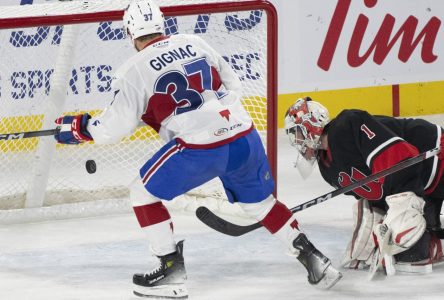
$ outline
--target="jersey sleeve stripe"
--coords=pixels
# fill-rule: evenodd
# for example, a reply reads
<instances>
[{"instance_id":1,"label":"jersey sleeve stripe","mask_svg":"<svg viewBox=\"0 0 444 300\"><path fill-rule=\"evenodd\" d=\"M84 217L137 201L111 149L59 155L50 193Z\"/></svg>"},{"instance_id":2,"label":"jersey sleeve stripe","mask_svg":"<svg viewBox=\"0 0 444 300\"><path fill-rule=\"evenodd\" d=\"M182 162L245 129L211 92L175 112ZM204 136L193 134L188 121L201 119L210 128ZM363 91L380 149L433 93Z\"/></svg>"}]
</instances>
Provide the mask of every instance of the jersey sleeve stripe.
<instances>
[{"instance_id":1,"label":"jersey sleeve stripe","mask_svg":"<svg viewBox=\"0 0 444 300\"><path fill-rule=\"evenodd\" d=\"M371 169L372 169L371 164L372 161L375 156L379 155L380 152L385 148L391 144L396 142L397 141L403 141L403 139L399 137L393 137L380 145L371 152L368 156L366 162L367 166Z\"/></svg>"},{"instance_id":2,"label":"jersey sleeve stripe","mask_svg":"<svg viewBox=\"0 0 444 300\"><path fill-rule=\"evenodd\" d=\"M373 161L371 161L371 167L372 173L377 173L404 160L415 156L419 154L419 152L416 147L402 140L402 142L398 142L391 145L380 152L375 156Z\"/></svg>"}]
</instances>

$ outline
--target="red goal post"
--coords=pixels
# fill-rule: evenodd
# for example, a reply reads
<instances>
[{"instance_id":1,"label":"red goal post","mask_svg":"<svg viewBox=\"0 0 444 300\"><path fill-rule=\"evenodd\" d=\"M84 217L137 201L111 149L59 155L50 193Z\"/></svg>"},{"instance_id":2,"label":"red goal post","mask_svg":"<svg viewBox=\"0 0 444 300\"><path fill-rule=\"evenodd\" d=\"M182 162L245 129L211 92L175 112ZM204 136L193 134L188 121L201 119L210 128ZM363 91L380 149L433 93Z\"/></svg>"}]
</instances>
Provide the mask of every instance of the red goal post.
<instances>
[{"instance_id":1,"label":"red goal post","mask_svg":"<svg viewBox=\"0 0 444 300\"><path fill-rule=\"evenodd\" d=\"M0 41L8 46L0 48L0 57L7 63L0 66L0 133L48 129L53 126L54 117L62 113L85 111L99 112L107 105L103 98L111 99L110 82L111 74L129 55L131 48L129 41L123 39L121 30L112 24L121 22L127 0L89 0L18 6L4 6L0 11ZM80 146L56 146L52 138L46 138L10 141L0 141L0 164L7 173L0 174L0 222L4 223L111 213L127 208L127 187L140 167L162 144L154 132L142 126L134 135L113 146L99 146L92 143ZM277 12L268 1L168 0L158 0L166 19L166 29L168 34L183 32L199 34L220 52L238 74L244 85L244 105L252 116L265 144L273 173L277 175ZM219 187L215 189L211 184L191 194L198 197L225 198ZM89 175L84 166L87 159L94 159L97 163L97 173ZM89 60L98 60L101 64L92 65Z\"/></svg>"}]
</instances>

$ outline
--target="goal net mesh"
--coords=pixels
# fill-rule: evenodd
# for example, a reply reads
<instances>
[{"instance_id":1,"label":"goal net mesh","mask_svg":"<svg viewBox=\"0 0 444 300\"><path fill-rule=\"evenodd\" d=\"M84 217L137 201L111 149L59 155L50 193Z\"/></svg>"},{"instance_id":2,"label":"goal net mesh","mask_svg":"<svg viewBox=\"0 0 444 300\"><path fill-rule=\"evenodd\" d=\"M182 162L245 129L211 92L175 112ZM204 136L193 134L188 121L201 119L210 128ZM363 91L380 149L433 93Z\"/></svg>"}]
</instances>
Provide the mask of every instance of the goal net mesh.
<instances>
[{"instance_id":1,"label":"goal net mesh","mask_svg":"<svg viewBox=\"0 0 444 300\"><path fill-rule=\"evenodd\" d=\"M24 6L6 6L0 10L0 20L19 20L0 30L0 55L2 63L0 67L0 134L40 130L54 128L54 120L58 115L88 112L93 115L100 114L113 97L111 87L113 73L135 52L131 43L125 37L121 20L94 19L94 12L121 11L129 1L109 1L88 1L54 2ZM0 216L7 223L13 212L54 207L58 209L44 210L45 218L89 215L88 202L94 203L93 209L102 213L131 209L128 199L129 192L128 187L133 180L137 180L140 168L164 143L150 127L141 125L133 134L112 145L97 145L92 142L79 145L57 145L52 137L6 140L0 140L0 209L4 212ZM234 5L227 12L218 12L217 4L222 1L202 0L178 1L158 0L166 16L165 24L167 35L182 33L198 34L219 52L235 71L243 84L243 103L265 143L270 130L275 130L268 123L267 117L269 92L267 82L270 60L267 51L267 13L262 7L244 9L239 3L243 1L223 1ZM225 205L226 197L217 178L211 182L189 192L184 203L174 205L182 209L201 197L215 199L214 205ZM64 24L62 16L76 14L83 18L88 16L88 22L79 24ZM24 25L21 20L45 15L42 21L51 23ZM86 160L94 160L98 170L90 175L85 168ZM187 11L188 4L198 4L203 13L196 13L196 5ZM204 11L213 4L215 12Z\"/></svg>"}]
</instances>

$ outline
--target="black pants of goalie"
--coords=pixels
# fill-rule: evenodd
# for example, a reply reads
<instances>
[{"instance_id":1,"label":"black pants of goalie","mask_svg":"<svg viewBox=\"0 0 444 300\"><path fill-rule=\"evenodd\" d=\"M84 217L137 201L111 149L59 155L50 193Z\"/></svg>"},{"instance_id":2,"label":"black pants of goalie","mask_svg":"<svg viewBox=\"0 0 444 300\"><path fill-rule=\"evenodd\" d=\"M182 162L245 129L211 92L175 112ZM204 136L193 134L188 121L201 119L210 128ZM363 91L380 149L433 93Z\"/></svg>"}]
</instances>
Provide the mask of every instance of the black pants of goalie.
<instances>
[{"instance_id":1,"label":"black pants of goalie","mask_svg":"<svg viewBox=\"0 0 444 300\"><path fill-rule=\"evenodd\" d=\"M342 278L342 274L332 267L330 260L318 250L314 246L307 238L304 234L299 234L299 236L293 241L293 245L299 252L297 259L303 264L306 269L308 273L308 280L310 284L314 285L319 288L324 289L328 289L334 285Z\"/></svg>"},{"instance_id":2,"label":"black pants of goalie","mask_svg":"<svg viewBox=\"0 0 444 300\"><path fill-rule=\"evenodd\" d=\"M180 241L176 247L176 252L163 256L158 257L159 259L159 266L153 270L144 274L134 274L133 278L134 290L134 294L141 297L148 297L178 299L183 299L188 298L188 292L185 285L186 277L187 279L183 255L183 241Z\"/></svg>"}]
</instances>

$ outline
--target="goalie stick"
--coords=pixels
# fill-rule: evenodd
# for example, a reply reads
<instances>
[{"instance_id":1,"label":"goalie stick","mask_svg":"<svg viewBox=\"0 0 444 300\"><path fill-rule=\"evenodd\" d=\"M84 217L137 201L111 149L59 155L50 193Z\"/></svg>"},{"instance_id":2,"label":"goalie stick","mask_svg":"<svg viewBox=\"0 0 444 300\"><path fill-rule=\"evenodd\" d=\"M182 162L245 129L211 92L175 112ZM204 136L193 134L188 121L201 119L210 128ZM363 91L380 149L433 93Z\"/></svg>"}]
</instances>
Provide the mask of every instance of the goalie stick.
<instances>
[{"instance_id":1,"label":"goalie stick","mask_svg":"<svg viewBox=\"0 0 444 300\"><path fill-rule=\"evenodd\" d=\"M327 200L350 191L365 184L383 177L394 173L418 163L438 154L440 152L440 148L434 148L409 159L405 160L386 169L371 175L361 180L340 188L316 198L303 203L290 209L293 214L297 212L326 201ZM234 224L225 220L215 214L206 207L201 206L196 211L196 215L199 219L201 221L211 228L226 235L235 236L240 236L263 226L260 222L245 226Z\"/></svg>"},{"instance_id":2,"label":"goalie stick","mask_svg":"<svg viewBox=\"0 0 444 300\"><path fill-rule=\"evenodd\" d=\"M24 132L12 133L4 134L0 134L0 141L4 140L8 141L13 140L26 138L30 138L55 135L60 132L60 128L56 127L58 128L53 129L37 131Z\"/></svg>"}]
</instances>

